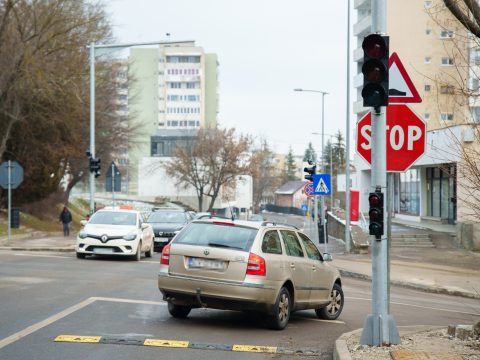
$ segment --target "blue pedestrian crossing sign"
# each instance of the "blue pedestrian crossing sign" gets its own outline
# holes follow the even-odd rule
[[[330,174],[313,174],[313,186],[314,190],[313,194],[316,195],[330,195],[331,193],[331,178]]]

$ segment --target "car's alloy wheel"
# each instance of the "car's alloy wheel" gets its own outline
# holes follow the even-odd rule
[[[344,303],[344,296],[343,291],[340,285],[336,284],[335,283],[329,297],[329,304],[323,308],[317,309],[315,311],[318,317],[324,319],[330,320],[334,320],[338,318],[342,311]]]
[[[280,330],[284,329],[287,325],[289,320],[291,309],[291,299],[290,294],[287,288],[282,287],[277,298],[277,300],[274,306],[272,315],[269,318],[269,326],[273,329]]]
[[[170,302],[168,304],[168,310],[171,316],[175,318],[186,318],[190,312],[191,311],[191,307],[186,306],[176,305]]]

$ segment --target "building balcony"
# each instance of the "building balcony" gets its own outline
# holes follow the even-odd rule
[[[363,55],[364,55],[362,47],[361,46],[357,48],[353,51],[353,61],[358,63],[359,62],[363,62]]]
[[[354,3],[354,9],[359,10],[369,8],[371,3],[371,0],[355,0]]]
[[[362,115],[370,110],[369,108],[365,107],[363,107],[363,99],[361,99],[361,100],[353,102],[353,110],[352,108],[353,113],[358,115]]]
[[[354,23],[353,30],[353,35],[359,37],[363,37],[371,33],[372,22],[372,18],[371,15],[368,15],[355,24]]]

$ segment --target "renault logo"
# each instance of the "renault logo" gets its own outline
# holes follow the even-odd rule
[[[104,243],[108,240],[108,236],[106,235],[102,235],[101,237],[101,241]]]
[[[208,256],[210,253],[208,249],[205,249],[203,253],[204,253],[205,256]]]

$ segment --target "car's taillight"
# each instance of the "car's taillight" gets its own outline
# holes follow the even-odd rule
[[[163,248],[160,259],[160,264],[167,265],[169,265],[170,249],[170,243]]]
[[[265,276],[266,274],[266,265],[265,260],[261,257],[253,253],[250,253],[249,256],[246,273],[248,275],[252,275]]]

